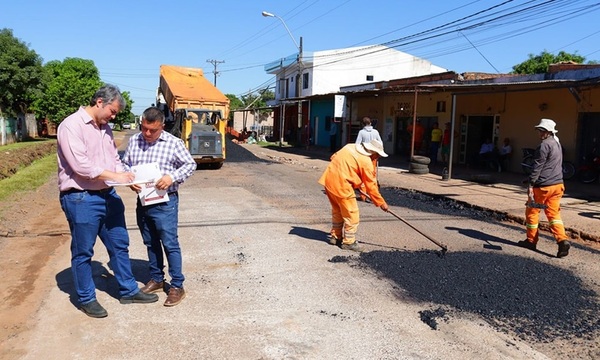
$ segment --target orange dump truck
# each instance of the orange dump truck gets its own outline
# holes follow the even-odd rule
[[[229,113],[229,99],[204,77],[202,69],[167,65],[160,65],[160,83],[158,88],[156,104],[166,115],[165,130],[182,139],[198,165],[205,164],[213,168],[220,168],[226,157],[225,134],[226,126]]]

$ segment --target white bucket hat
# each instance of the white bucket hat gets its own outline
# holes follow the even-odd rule
[[[546,131],[551,132],[555,135],[558,131],[555,128],[556,124],[553,120],[544,118],[545,119],[541,119],[539,124],[534,127],[537,129],[542,129]]]
[[[389,155],[384,152],[383,144],[379,141],[375,139],[374,139],[370,141],[372,142],[366,143],[365,142],[356,145],[356,149],[359,153],[363,155],[369,156],[372,154],[368,152],[371,151],[377,153],[381,156],[383,157],[387,157]]]

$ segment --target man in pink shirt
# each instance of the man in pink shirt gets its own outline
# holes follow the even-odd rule
[[[61,206],[66,216],[71,232],[71,268],[80,308],[87,315],[93,317],[107,317],[107,312],[98,302],[96,298],[91,261],[97,236],[104,243],[110,258],[111,267],[119,284],[120,303],[124,304],[133,303],[150,303],[158,300],[158,295],[142,293],[133,275],[128,251],[129,241],[124,214],[124,205],[119,195],[105,182],[130,183],[135,178],[132,173],[123,171],[111,129],[108,124],[125,106],[125,101],[118,88],[112,85],[105,85],[96,91],[89,104],[69,116],[61,122],[57,130],[58,148],[58,180]]]

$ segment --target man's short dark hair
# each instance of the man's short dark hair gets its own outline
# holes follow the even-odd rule
[[[164,114],[161,110],[156,107],[149,107],[144,111],[142,115],[142,119],[147,121],[148,122],[152,123],[156,121],[159,121],[160,123],[164,123],[165,119],[165,115]]]

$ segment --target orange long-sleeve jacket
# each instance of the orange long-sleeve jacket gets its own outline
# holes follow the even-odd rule
[[[355,197],[354,189],[358,188],[363,184],[374,205],[379,207],[386,203],[378,189],[374,165],[370,156],[363,155],[358,152],[355,144],[348,144],[332,155],[330,163],[318,182],[325,187],[329,193],[340,198],[348,198]]]

